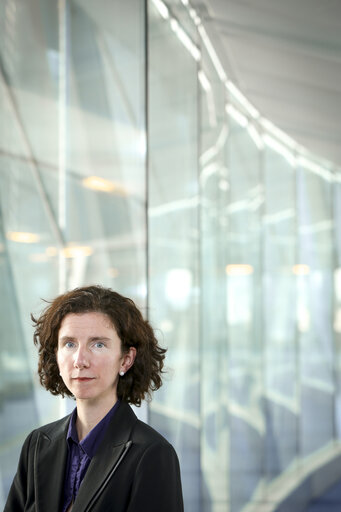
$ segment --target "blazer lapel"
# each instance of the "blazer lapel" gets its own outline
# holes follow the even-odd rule
[[[63,495],[64,477],[64,471],[67,455],[67,451],[66,434],[69,416],[60,422],[57,426],[50,431],[40,432],[37,442],[35,458],[34,475],[36,499],[36,508],[37,512],[59,512]]]
[[[137,420],[136,416],[128,404],[122,402],[119,406],[109,426],[104,438],[91,462],[80,487],[79,492],[73,506],[72,512],[85,512],[89,510],[96,501],[110,480],[117,468],[124,458],[132,444],[130,439],[132,430],[134,425]]]

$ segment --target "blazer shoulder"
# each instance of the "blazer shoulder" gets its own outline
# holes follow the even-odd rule
[[[160,444],[171,445],[167,439],[155,429],[149,425],[140,420],[137,420],[134,430],[133,435],[135,441],[139,441],[143,443],[150,444]]]
[[[70,414],[60,419],[44,425],[36,429],[36,430],[32,432],[37,435],[42,434],[48,437],[55,436],[59,434],[60,433],[64,433],[68,425],[70,418]]]

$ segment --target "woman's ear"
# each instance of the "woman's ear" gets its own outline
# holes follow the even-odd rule
[[[122,371],[125,373],[131,368],[134,363],[136,357],[137,351],[135,347],[129,347],[129,350],[123,354],[123,358],[120,371]]]

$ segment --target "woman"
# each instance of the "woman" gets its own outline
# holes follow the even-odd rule
[[[71,415],[33,431],[27,438],[23,446],[17,471],[3,512],[88,512],[183,512],[183,503],[178,458],[173,448],[160,434],[138,419],[128,404],[140,405],[143,398],[162,385],[161,376],[165,351],[158,344],[152,329],[131,300],[101,286],[88,286],[65,293],[53,300],[38,319],[32,318],[35,326],[34,341],[39,349],[38,371],[42,385],[54,395],[73,396],[76,401],[76,407]]]

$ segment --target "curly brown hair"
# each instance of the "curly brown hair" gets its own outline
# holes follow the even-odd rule
[[[108,288],[97,285],[92,285],[75,289],[59,296],[53,300],[37,319],[32,314],[31,316],[35,328],[34,335],[34,342],[39,348],[38,372],[41,384],[54,395],[65,395],[72,396],[59,374],[56,356],[59,330],[64,317],[70,313],[100,312],[108,316],[121,341],[122,354],[128,352],[130,347],[135,347],[137,352],[134,364],[123,378],[119,378],[117,390],[118,398],[132,404],[139,406],[144,398],[150,399],[152,391],[159,389],[162,384],[161,376],[163,368],[166,349],[160,347],[149,322],[145,320],[133,301]]]

